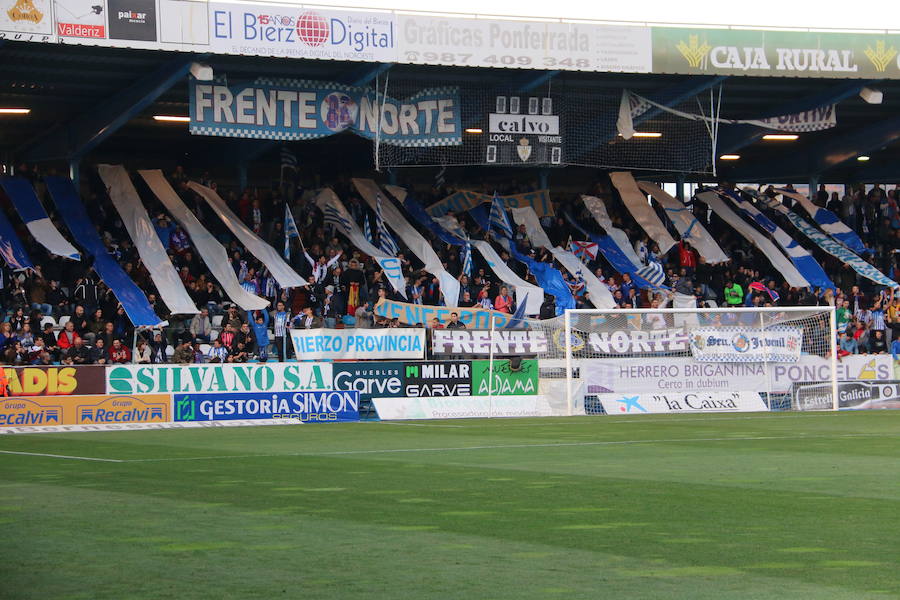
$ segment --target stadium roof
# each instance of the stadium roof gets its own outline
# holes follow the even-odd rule
[[[900,178],[900,81],[732,77],[509,70],[360,63],[241,56],[195,55],[157,51],[0,41],[0,107],[26,107],[33,111],[25,117],[0,116],[0,155],[6,163],[53,161],[64,167],[70,157],[79,155],[89,162],[114,161],[136,166],[155,166],[189,153],[195,166],[233,165],[262,160],[272,161],[277,142],[190,136],[185,125],[153,121],[152,115],[188,115],[187,72],[192,61],[201,60],[232,80],[247,80],[262,76],[325,80],[360,85],[371,84],[378,75],[389,71],[392,82],[413,81],[422,83],[454,81],[491,87],[501,78],[523,90],[537,89],[551,81],[554,87],[617,97],[625,88],[665,104],[675,104],[700,94],[708,100],[709,89],[722,82],[722,117],[733,119],[757,118],[807,110],[835,101],[838,126],[825,131],[801,134],[795,142],[764,142],[759,139],[766,131],[750,126],[722,125],[719,135],[719,154],[738,153],[741,159],[721,166],[719,177],[737,181],[804,182],[816,177],[821,182],[892,181]],[[337,153],[363,164],[371,160],[370,142],[353,136],[341,135],[318,141],[292,144],[302,162]],[[858,94],[867,85],[884,92],[883,104],[867,104]],[[859,155],[871,156],[867,163],[856,160]]]

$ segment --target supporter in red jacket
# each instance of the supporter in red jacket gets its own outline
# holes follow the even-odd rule
[[[121,340],[115,339],[112,346],[109,350],[110,362],[112,363],[125,364],[131,362],[131,352],[128,347],[122,344]]]
[[[75,330],[73,321],[68,321],[65,325],[63,331],[60,332],[57,339],[58,341],[58,347],[62,350],[66,350],[74,345],[75,341],[81,338]]]

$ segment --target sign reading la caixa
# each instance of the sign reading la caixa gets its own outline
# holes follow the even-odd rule
[[[109,394],[186,393],[295,392],[332,389],[332,365],[328,363],[252,363],[239,365],[158,365],[148,366],[134,365],[114,367],[107,371],[107,389]]]
[[[374,90],[329,82],[260,78],[251,83],[227,85],[223,82],[202,82],[190,78],[190,133],[198,135],[285,140],[302,140],[320,138],[347,131],[371,139],[379,138],[380,143],[401,146],[448,146],[462,144],[462,127],[458,87],[424,89],[410,97],[402,100],[376,95]]]

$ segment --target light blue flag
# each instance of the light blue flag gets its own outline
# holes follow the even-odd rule
[[[374,245],[374,240],[372,234],[369,217],[365,214],[363,222],[363,231],[365,239],[370,243]]]
[[[462,270],[466,276],[471,278],[472,270],[473,267],[472,260],[471,244],[466,243],[464,253],[463,263]]]
[[[490,214],[490,227],[506,238],[513,238],[514,232],[511,223],[502,202],[495,191],[492,202]]]
[[[285,216],[284,227],[285,235],[284,256],[285,260],[290,260],[291,253],[290,246],[290,240],[293,238],[299,238],[299,232],[290,209],[289,204],[285,203]]]
[[[381,208],[382,199],[379,194],[376,199],[376,222],[379,240],[379,247],[382,251],[391,256],[396,256],[399,250],[395,241],[388,230],[383,218]]]

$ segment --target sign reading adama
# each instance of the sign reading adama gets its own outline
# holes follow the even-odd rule
[[[302,140],[320,138],[347,131],[372,139],[378,137],[381,143],[400,146],[421,147],[458,145],[462,143],[462,129],[458,88],[449,87],[426,89],[404,100],[376,95],[373,90],[328,82],[259,78],[252,83],[229,85],[219,82],[202,82],[190,78],[190,133],[198,135],[285,140]]]

